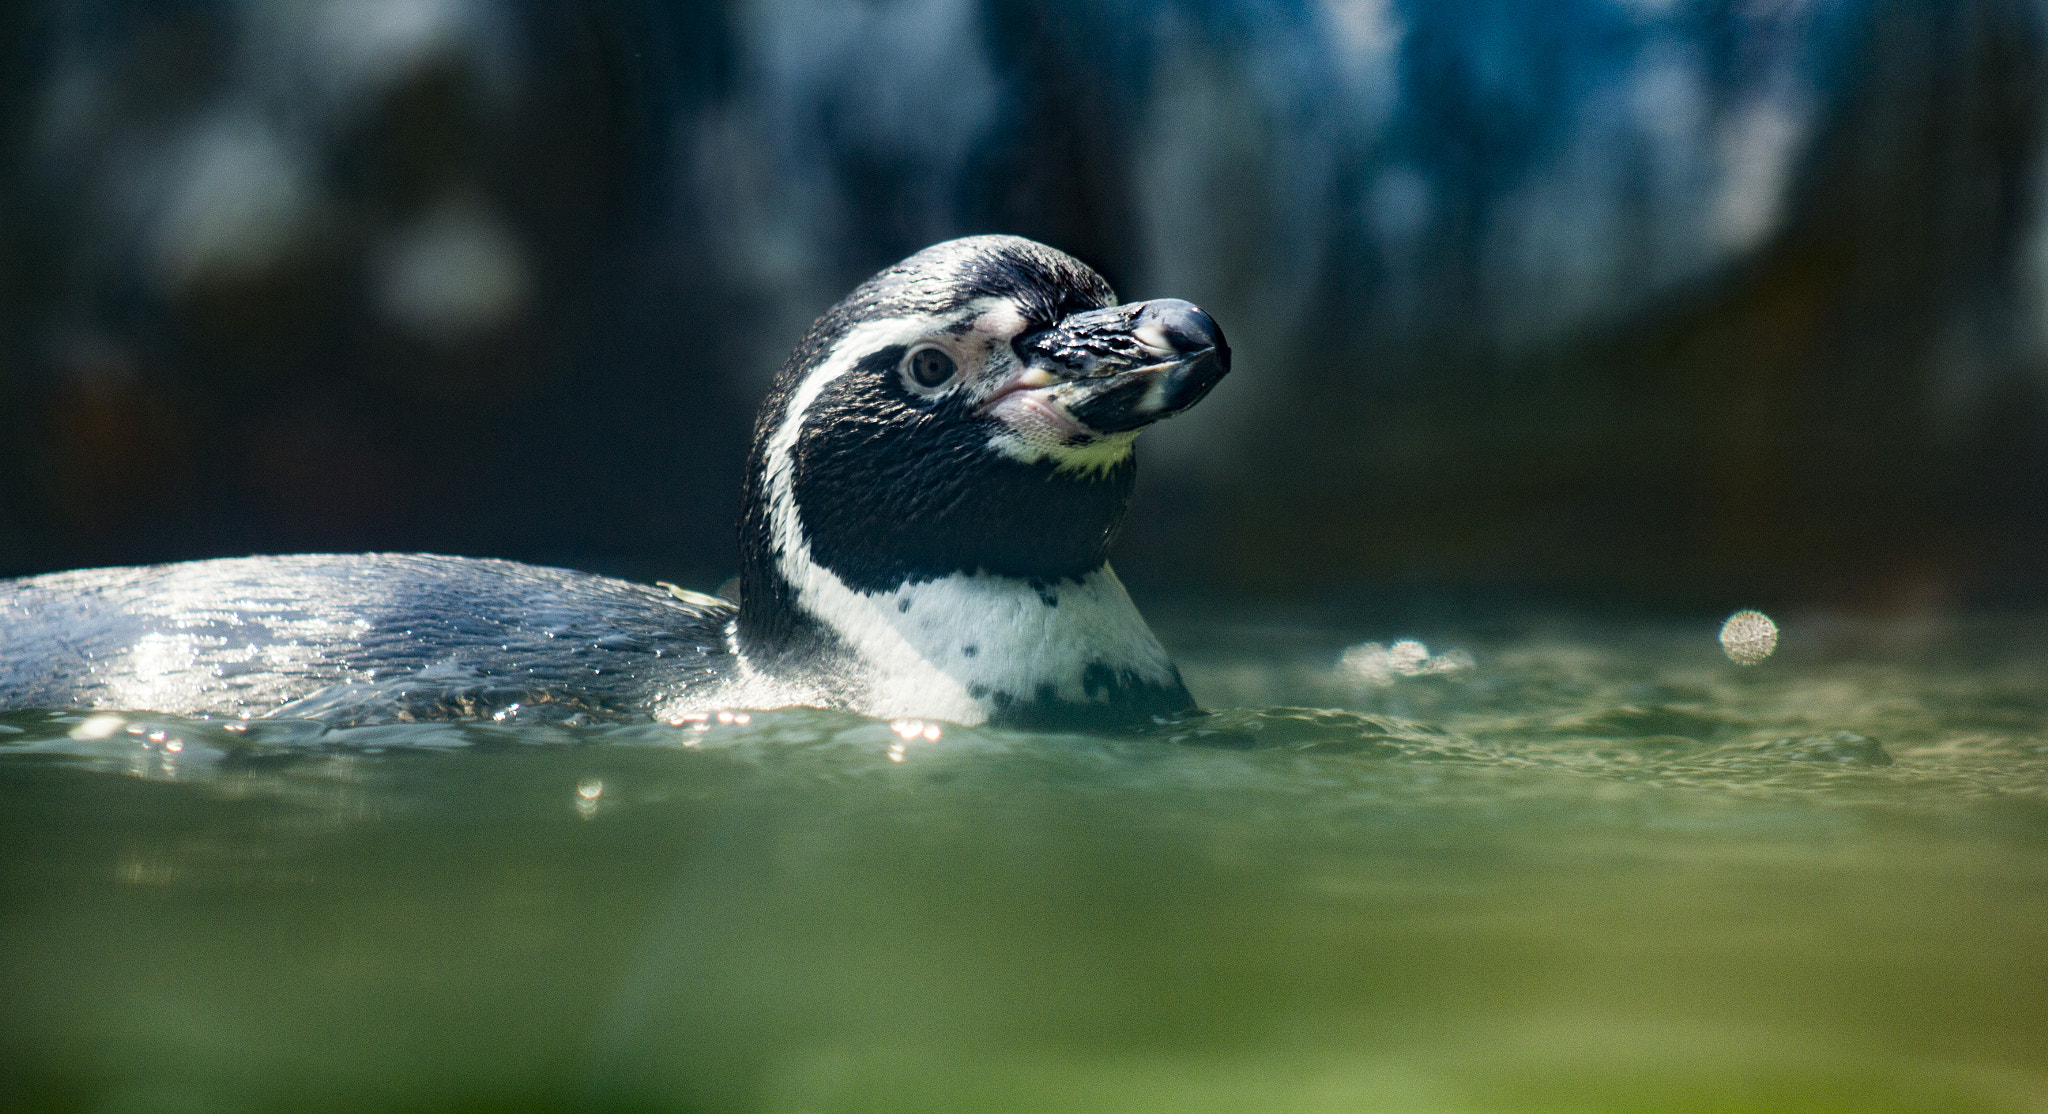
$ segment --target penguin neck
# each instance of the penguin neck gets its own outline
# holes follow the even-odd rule
[[[1020,577],[980,570],[906,575],[889,584],[853,583],[820,561],[783,481],[766,466],[750,470],[742,528],[742,592],[732,642],[743,672],[779,702],[816,705],[885,718],[909,717],[1024,726],[1117,726],[1195,709],[1176,668],[1106,560],[1069,575]]]

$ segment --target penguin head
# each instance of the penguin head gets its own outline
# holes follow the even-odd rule
[[[1189,303],[1168,299],[1120,305],[1102,278],[1070,256],[1017,236],[978,236],[934,245],[873,276],[817,321],[783,367],[758,418],[743,499],[740,645],[750,657],[832,673],[831,688],[845,690],[851,673],[873,678],[920,663],[999,704],[1061,702],[1066,672],[1101,665],[1114,681],[1128,647],[1088,645],[1092,636],[1077,632],[1065,656],[1040,650],[1000,687],[973,681],[1003,672],[981,656],[1077,622],[1085,589],[1108,578],[1106,556],[1123,516],[1134,478],[1133,441],[1143,427],[1195,404],[1229,369],[1229,350],[1214,320]],[[942,600],[963,609],[963,591],[995,609],[981,615],[943,613]],[[1130,608],[1117,585],[1107,606]],[[1067,617],[1052,616],[1064,594],[1072,605]],[[1049,695],[1038,676],[1059,674]]]

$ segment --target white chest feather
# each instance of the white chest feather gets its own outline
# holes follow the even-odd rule
[[[1107,668],[1161,686],[1177,684],[1169,658],[1110,569],[1106,565],[1078,583],[1069,581],[1043,589],[1006,577],[961,574],[881,593],[822,593],[820,614],[860,655],[869,715],[914,715],[972,724],[986,720],[999,702],[1048,699],[1081,705],[1106,694],[1089,691],[1087,670]]]

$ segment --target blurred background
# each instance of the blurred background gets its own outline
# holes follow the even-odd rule
[[[1127,299],[1178,295],[1213,311],[1236,348],[1235,373],[1198,409],[1147,436],[1137,504],[1116,562],[1138,590],[1206,589],[1254,598],[1483,592],[1643,607],[1815,606],[1901,612],[2048,600],[2048,8],[2033,0],[1045,0],[763,0],[674,5],[644,0],[18,0],[0,7],[0,575],[257,552],[394,549],[494,555],[712,587],[736,567],[732,522],[750,417],[779,361],[811,319],[867,274],[934,240],[992,230],[1040,238],[1098,267]]]

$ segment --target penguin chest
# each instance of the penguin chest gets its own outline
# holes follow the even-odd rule
[[[952,575],[905,584],[888,591],[854,594],[839,613],[824,618],[858,657],[869,714],[930,716],[959,722],[1052,725],[1128,720],[1189,710],[1192,706],[1175,666],[1106,564],[1081,578],[1045,583],[981,573]]]

